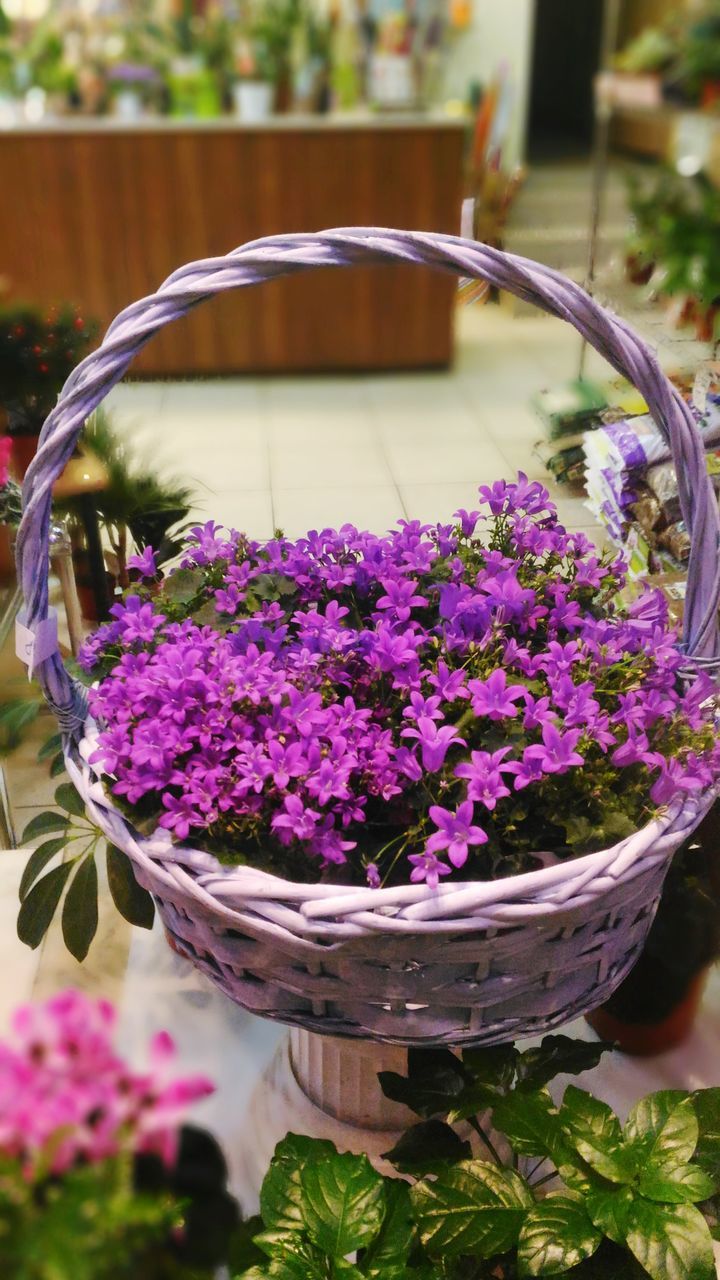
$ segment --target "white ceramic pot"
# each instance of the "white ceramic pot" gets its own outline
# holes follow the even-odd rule
[[[125,90],[116,94],[114,102],[114,114],[118,117],[125,120],[136,120],[143,116],[143,103],[141,95],[134,90]]]
[[[272,113],[274,101],[274,86],[270,83],[258,81],[239,81],[234,85],[232,90],[235,113],[243,122],[252,123],[266,120]]]

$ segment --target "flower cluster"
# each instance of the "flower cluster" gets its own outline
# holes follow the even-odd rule
[[[112,1047],[116,1013],[107,1001],[93,1001],[72,989],[41,1004],[21,1007],[14,1016],[10,1038],[0,1045],[0,1156],[21,1161],[29,1178],[37,1167],[40,1176],[63,1173],[79,1163],[98,1163],[124,1152],[154,1152],[170,1165],[175,1158],[180,1124],[190,1104],[212,1092],[214,1086],[204,1077],[173,1078],[171,1071],[176,1049],[167,1033],[159,1033],[151,1043],[149,1072],[135,1074]]]
[[[683,664],[658,591],[621,605],[624,565],[596,552],[583,534],[565,532],[544,488],[520,474],[517,483],[480,488],[480,501],[489,512],[459,510],[454,524],[432,526],[411,520],[380,537],[347,525],[290,541],[279,535],[264,546],[210,524],[192,530],[184,562],[162,585],[137,586],[86,645],[80,661],[95,680],[90,707],[101,729],[91,762],[142,830],[164,827],[178,840],[200,841],[227,861],[247,861],[303,879],[326,873],[375,885],[397,879],[484,878],[532,866],[536,849],[568,855],[609,844],[643,824],[659,805],[711,785],[720,767],[707,680],[700,676],[688,690],[679,675]],[[150,579],[155,567],[150,560],[136,567]]]

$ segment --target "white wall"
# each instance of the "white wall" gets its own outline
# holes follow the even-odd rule
[[[447,96],[465,98],[468,85],[473,79],[487,85],[501,62],[507,63],[514,90],[513,105],[507,153],[508,163],[514,163],[523,159],[528,101],[535,2],[531,0],[473,0],[473,16],[471,25],[460,35],[454,38],[447,63],[445,82]]]

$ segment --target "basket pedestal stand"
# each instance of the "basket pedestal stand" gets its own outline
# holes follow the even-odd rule
[[[332,1140],[339,1150],[367,1155],[382,1173],[393,1174],[393,1168],[380,1158],[418,1118],[408,1108],[384,1098],[377,1079],[378,1072],[386,1070],[406,1074],[407,1049],[366,1040],[333,1038],[294,1027],[282,1041],[250,1098],[244,1130],[241,1181],[244,1212],[256,1212],[259,1189],[277,1143],[289,1132]]]

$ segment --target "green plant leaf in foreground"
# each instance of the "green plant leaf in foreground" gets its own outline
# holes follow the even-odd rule
[[[422,1181],[412,1188],[411,1198],[421,1240],[430,1255],[451,1257],[471,1253],[486,1257],[504,1253],[516,1245],[526,1213],[535,1203],[531,1192],[524,1179],[511,1170],[477,1160],[473,1160],[453,1166],[432,1182]]]
[[[66,831],[70,825],[70,818],[65,814],[61,814],[54,811],[46,811],[34,816],[26,826],[21,839],[22,845],[39,837],[53,832]]]
[[[63,938],[68,949],[75,959],[81,962],[85,959],[97,930],[98,922],[98,877],[94,856],[90,853],[80,864],[70,884],[63,904],[62,917]]]
[[[565,1093],[559,1115],[562,1126],[570,1142],[585,1162],[602,1177],[617,1183],[629,1183],[635,1178],[638,1166],[633,1147],[625,1144],[619,1121],[609,1106],[592,1095],[573,1086],[569,1086]]]
[[[341,1258],[358,1249],[368,1245],[379,1233],[386,1209],[384,1179],[373,1168],[366,1156],[335,1153],[326,1159],[306,1163],[299,1172],[303,1196],[301,1209],[306,1229],[313,1242],[331,1256]]]
[[[681,1204],[672,1206],[655,1204],[638,1198],[628,1209],[626,1243],[631,1252],[654,1280],[714,1280],[716,1273],[710,1231],[701,1213],[693,1205]]]
[[[131,924],[148,929],[153,925],[155,911],[153,899],[149,892],[138,883],[135,877],[130,859],[125,853],[112,844],[107,844],[106,861],[109,888],[115,905],[122,916]]]
[[[21,903],[25,898],[30,888],[40,875],[52,858],[64,848],[67,842],[65,836],[58,836],[44,842],[38,846],[30,855],[23,871],[19,887],[19,896]]]
[[[447,1049],[431,1049],[415,1050],[411,1048],[408,1053],[408,1073],[407,1078],[393,1072],[380,1072],[378,1077],[383,1093],[392,1100],[404,1104],[425,1119],[447,1114],[460,1097],[468,1082],[466,1074],[459,1059]]]
[[[289,1133],[277,1146],[269,1169],[264,1179],[260,1193],[260,1208],[265,1227],[275,1231],[304,1232],[305,1225],[301,1207],[303,1196],[300,1180],[300,1172],[304,1164],[309,1160],[330,1158],[337,1150],[331,1142],[317,1140]]]
[[[70,862],[65,862],[52,869],[35,884],[25,897],[21,905],[17,921],[17,930],[19,939],[33,949],[37,948],[48,929],[59,903],[66,883],[74,864]]]
[[[577,1194],[550,1195],[534,1207],[527,1215],[521,1230],[518,1248],[518,1271],[520,1276],[545,1276],[563,1274],[594,1254],[600,1245],[602,1234],[590,1219],[582,1197]]]
[[[549,1035],[543,1038],[541,1044],[522,1053],[517,1065],[517,1087],[523,1090],[538,1090],[560,1074],[578,1075],[597,1066],[611,1045],[601,1041],[585,1041],[561,1035]]]
[[[418,1176],[437,1171],[449,1164],[472,1158],[470,1143],[462,1140],[453,1128],[444,1122],[434,1119],[419,1123],[403,1133],[396,1145],[382,1156],[400,1171]]]
[[[692,1101],[688,1095],[676,1090],[665,1090],[649,1095],[641,1100],[632,1108],[624,1128],[624,1136],[627,1143],[631,1144],[636,1154],[638,1165],[650,1162],[658,1168],[673,1165],[685,1164],[692,1158],[699,1137],[699,1127]]]
[[[59,785],[55,792],[55,802],[58,806],[74,816],[84,818],[86,814],[85,804],[78,792],[72,783],[69,782]]]

